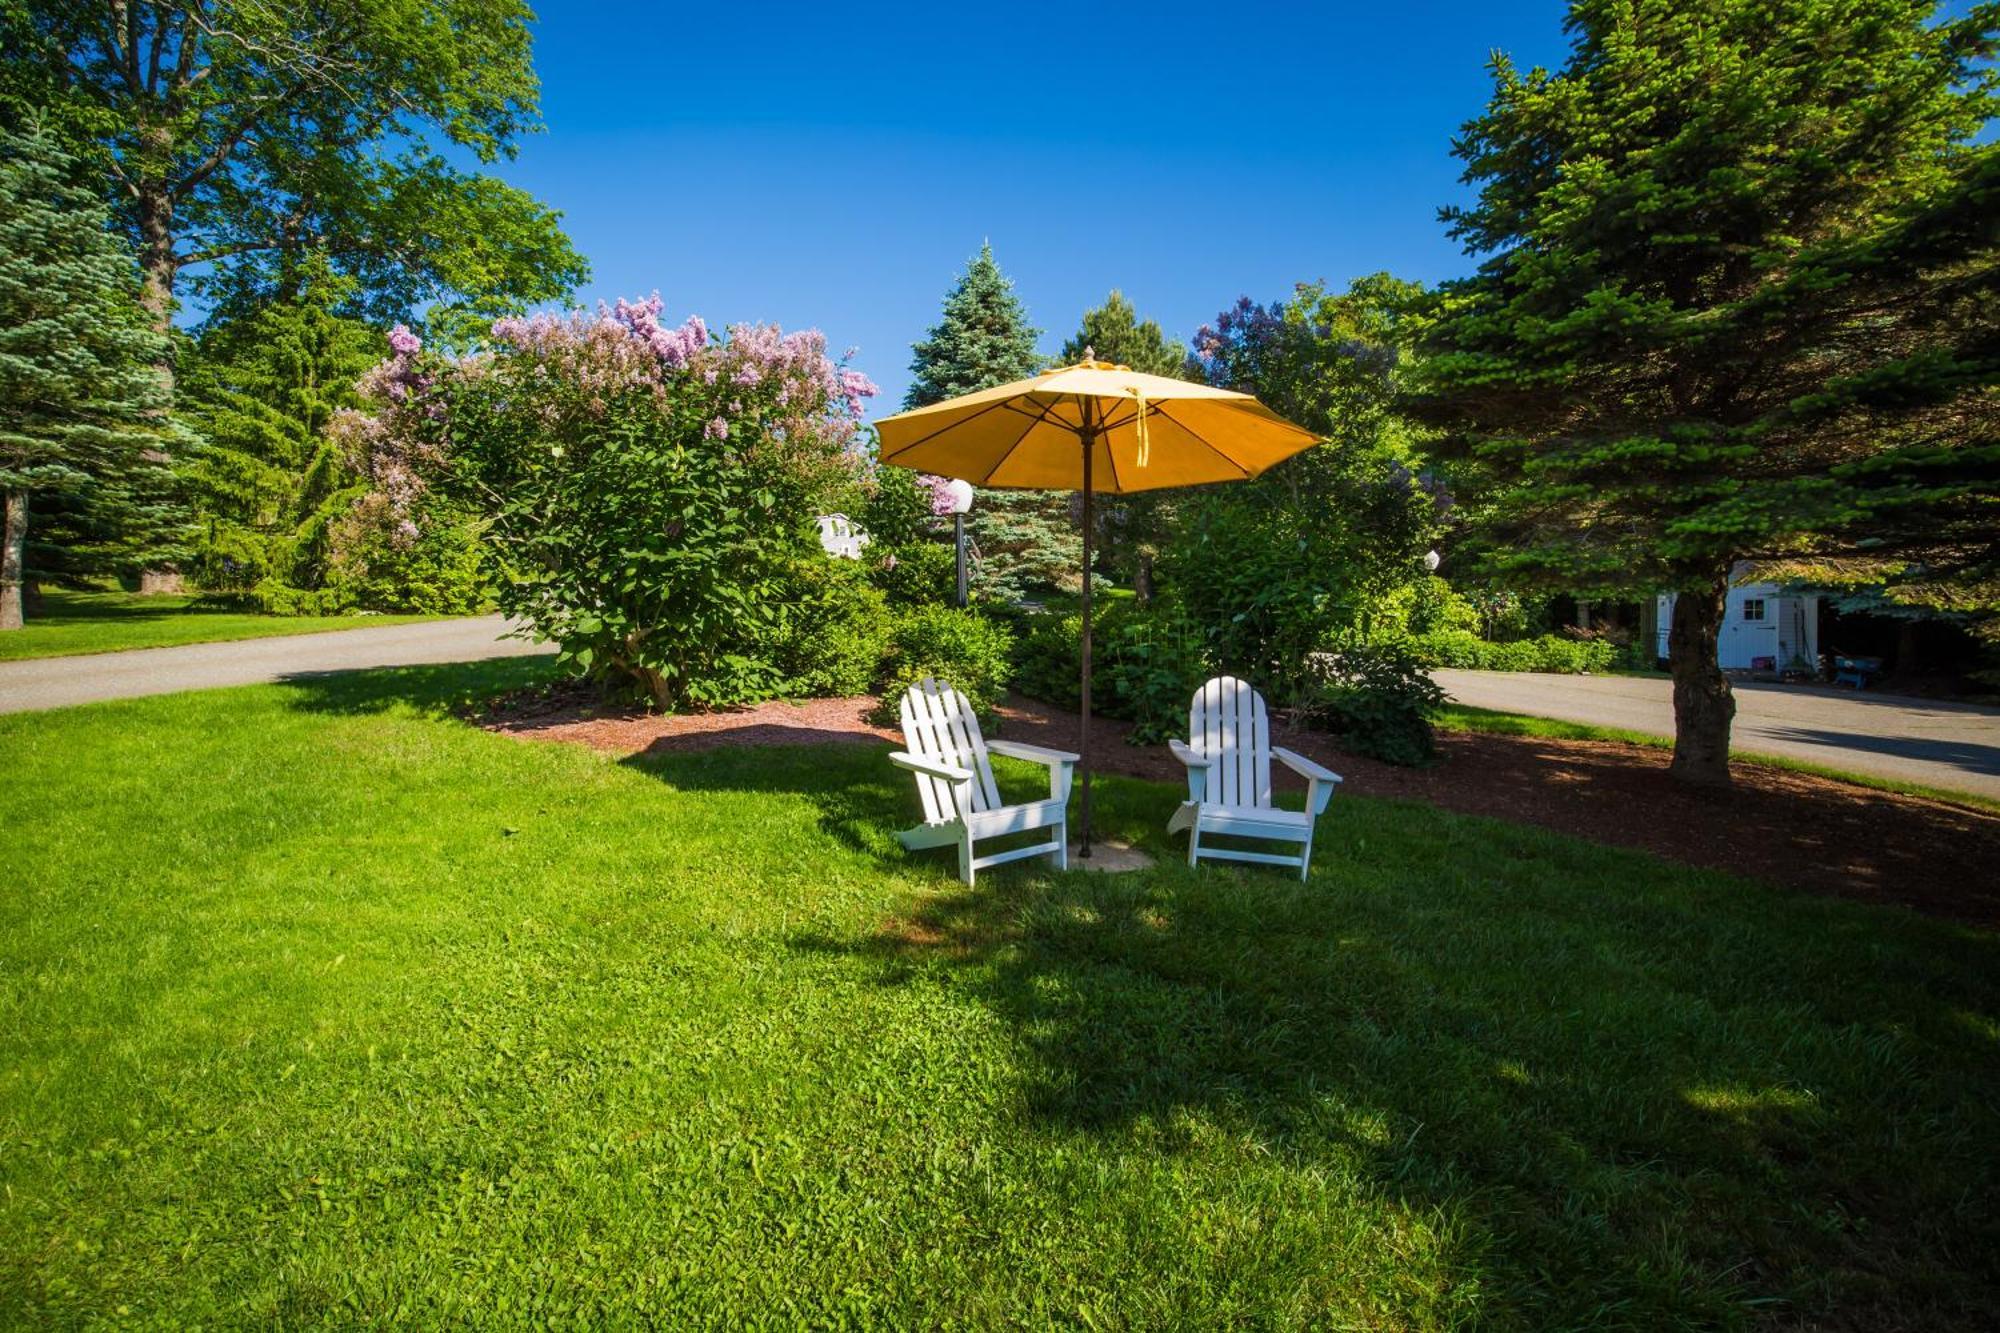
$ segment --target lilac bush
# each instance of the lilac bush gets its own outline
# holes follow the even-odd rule
[[[740,323],[717,335],[697,316],[670,325],[658,295],[584,311],[497,320],[485,351],[455,360],[426,355],[406,329],[391,337],[392,355],[363,382],[373,412],[344,418],[339,432],[371,481],[383,531],[408,537],[428,492],[446,491],[481,514],[501,608],[590,674],[632,682],[662,707],[727,705],[784,690],[788,633],[800,632],[795,604],[801,566],[820,557],[811,519],[853,493],[864,470],[861,404],[877,390],[867,377],[829,357],[822,333]]]

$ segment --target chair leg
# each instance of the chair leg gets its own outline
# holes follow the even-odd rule
[[[1067,824],[1066,819],[1056,826],[1058,847],[1054,854],[1057,870],[1065,870],[1069,869],[1069,860],[1067,848]]]
[[[1312,847],[1312,838],[1309,830],[1308,835],[1302,846],[1300,854],[1300,879],[1302,883],[1307,881]]]
[[[963,833],[958,844],[959,870],[959,877],[964,884],[969,887],[974,885],[974,877],[972,839],[969,833]]]
[[[1191,868],[1198,865],[1199,851],[1200,823],[1198,814],[1189,831],[1188,863]]]

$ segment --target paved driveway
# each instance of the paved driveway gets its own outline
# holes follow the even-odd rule
[[[1738,683],[1733,745],[1736,750],[1801,759],[1840,769],[2000,798],[2000,709],[1808,686]],[[1473,706],[1672,736],[1671,682],[1660,678],[1439,670],[1434,677],[1458,702]]]
[[[0,713],[46,709],[96,701],[209,688],[269,682],[299,673],[441,663],[554,652],[553,646],[501,638],[508,625],[501,616],[414,623],[311,634],[0,663]]]

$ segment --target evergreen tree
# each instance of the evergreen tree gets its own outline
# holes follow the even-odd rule
[[[904,406],[918,407],[1034,375],[1044,364],[1036,348],[1038,334],[986,244],[946,297],[940,322],[913,346],[913,381]],[[979,584],[981,593],[1016,598],[1042,589],[1079,586],[1081,539],[1067,492],[982,489],[970,523],[980,553]]]
[[[21,627],[28,537],[34,500],[57,495],[110,541],[118,531],[152,531],[168,505],[163,383],[154,366],[165,351],[139,313],[134,260],[111,229],[107,213],[91,194],[74,186],[71,160],[35,126],[22,133],[0,132],[0,492],[4,492],[4,547],[0,547],[0,630]]]
[[[1992,110],[1996,7],[1941,22],[1930,3],[1887,0],[1577,0],[1570,11],[1571,57],[1557,74],[1494,63],[1495,96],[1456,145],[1479,200],[1443,215],[1471,252],[1486,256],[1477,275],[1447,288],[1430,344],[1428,401],[1503,573],[1558,589],[1622,594],[1678,593],[1669,639],[1677,721],[1673,773],[1687,781],[1725,785],[1733,700],[1717,659],[1717,632],[1737,562],[1864,556],[1934,578],[1945,569],[1990,582],[1994,570],[2000,303],[1995,264],[2000,172],[1993,147],[1973,142]]]
[[[367,323],[338,313],[354,286],[318,263],[299,297],[206,329],[184,377],[183,408],[205,439],[186,469],[186,482],[202,517],[196,542],[194,574],[203,587],[253,598],[271,611],[312,610],[311,594],[326,588],[334,527],[366,489],[363,479],[328,438],[325,427],[338,409],[360,405],[355,382],[381,358],[381,334]]]
[[[1102,304],[1084,312],[1078,332],[1064,344],[1058,359],[1060,364],[1069,365],[1082,361],[1088,352],[1100,361],[1125,365],[1139,372],[1180,378],[1186,372],[1187,352],[1170,341],[1153,320],[1140,321],[1132,304],[1115,288]]]

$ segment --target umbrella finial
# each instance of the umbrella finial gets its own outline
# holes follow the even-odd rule
[[[1096,359],[1093,345],[1086,345],[1083,354],[1082,364],[1086,366],[1093,365]]]

